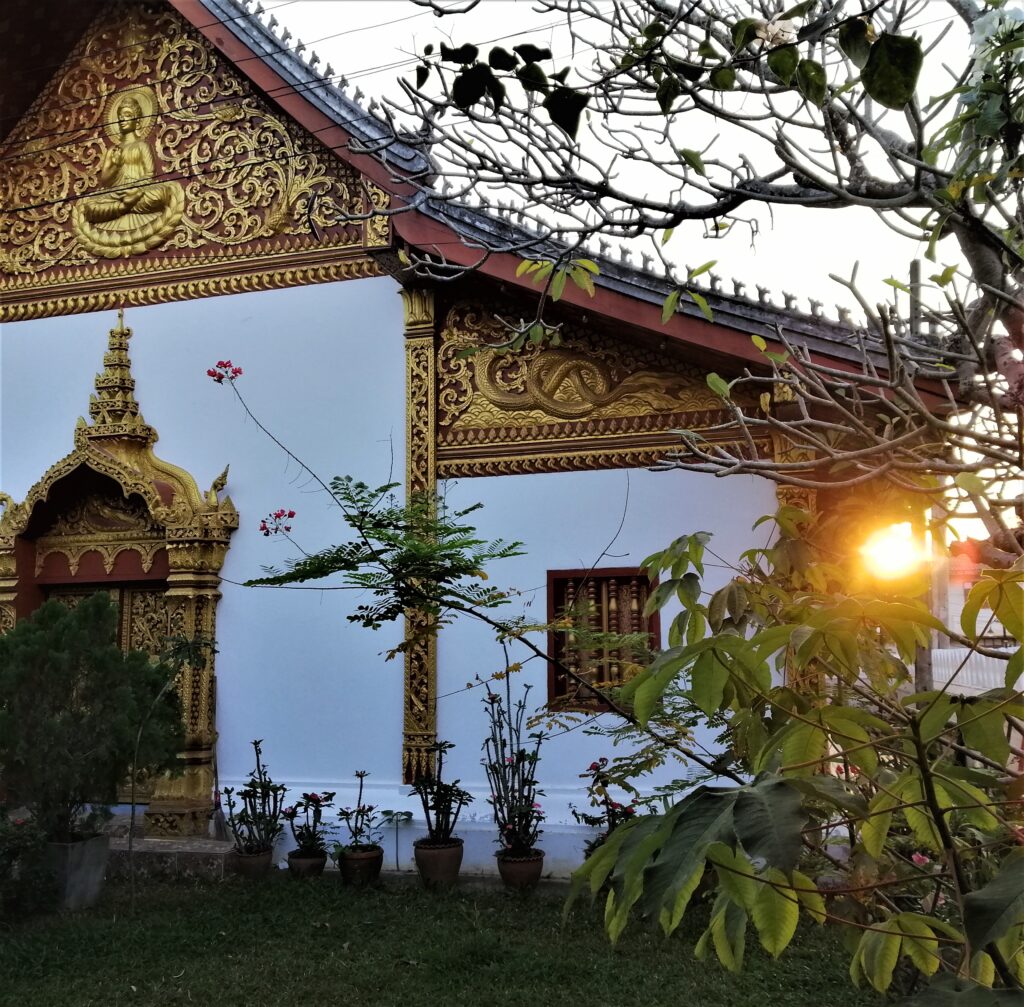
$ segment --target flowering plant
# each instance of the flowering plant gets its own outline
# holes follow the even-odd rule
[[[370,774],[366,771],[357,771],[355,775],[359,782],[356,806],[343,808],[338,811],[339,818],[344,822],[350,838],[347,844],[336,844],[335,849],[336,854],[345,850],[369,850],[379,846],[380,830],[376,805],[363,804],[364,780]]]
[[[234,836],[237,853],[246,856],[253,856],[272,850],[274,842],[283,830],[281,819],[283,799],[287,789],[284,785],[274,784],[262,759],[262,740],[253,740],[257,767],[251,772],[247,785],[237,792],[239,800],[235,800],[236,791],[232,788],[224,788],[223,792],[227,802],[229,825]]]
[[[587,790],[591,808],[600,809],[594,814],[577,811],[576,807],[570,806],[573,817],[578,822],[601,830],[598,835],[588,840],[584,847],[584,853],[587,858],[603,844],[619,824],[634,817],[636,813],[636,807],[633,803],[624,804],[613,799],[609,788],[611,783],[610,777],[607,772],[608,758],[602,757],[590,764],[586,772],[579,774],[581,779],[588,779]]]
[[[279,508],[261,520],[258,530],[266,537],[282,532],[287,533],[291,531],[291,526],[288,522],[296,516],[296,511],[289,509]]]
[[[433,775],[419,777],[413,784],[412,793],[419,796],[424,812],[427,829],[427,839],[419,841],[431,844],[444,844],[452,842],[454,830],[461,810],[474,800],[472,795],[459,786],[459,780],[447,784],[442,780],[444,755],[455,746],[450,742],[442,741],[431,747],[436,756],[436,771]]]
[[[243,374],[243,369],[239,366],[234,366],[231,360],[218,360],[215,365],[207,370],[207,375],[213,379],[215,383],[222,384],[226,380],[233,383],[235,379]]]
[[[545,816],[537,799],[544,794],[537,786],[536,771],[540,747],[545,737],[542,732],[534,732],[524,741],[526,702],[530,686],[525,686],[523,697],[512,704],[510,680],[505,678],[505,698],[497,693],[489,693],[483,701],[490,725],[490,731],[483,744],[484,757],[482,761],[491,790],[490,801],[498,829],[499,857],[523,856],[535,852],[536,843],[542,831],[539,827]]]
[[[333,806],[334,792],[320,793],[303,793],[301,799],[292,806],[283,809],[282,816],[289,826],[297,846],[296,855],[302,857],[313,857],[326,853],[326,837],[331,830],[321,825],[324,810]]]

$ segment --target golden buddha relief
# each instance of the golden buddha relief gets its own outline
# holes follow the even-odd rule
[[[106,129],[114,143],[104,153],[99,175],[100,192],[75,203],[70,221],[80,243],[94,255],[110,258],[142,253],[158,246],[172,234],[181,220],[184,207],[184,190],[178,181],[155,181],[155,162],[147,137],[154,123],[156,102],[150,88],[139,87],[117,96]]]

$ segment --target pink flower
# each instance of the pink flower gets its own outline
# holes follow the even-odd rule
[[[916,851],[911,855],[911,859],[914,864],[919,867],[923,867],[931,862],[930,858]]]

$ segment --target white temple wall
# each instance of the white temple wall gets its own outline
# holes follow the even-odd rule
[[[329,789],[359,768],[396,790],[400,781],[402,671],[400,662],[385,663],[379,653],[402,638],[400,625],[374,634],[344,620],[356,603],[351,593],[244,588],[229,582],[260,576],[263,565],[280,565],[298,553],[288,541],[259,534],[259,519],[280,506],[296,510],[292,536],[309,552],[347,537],[334,505],[245,415],[229,387],[215,385],[205,370],[226,357],[245,369],[238,386],[258,418],[325,480],[348,473],[377,485],[404,476],[404,358],[402,306],[397,284],[387,277],[128,309],[136,395],[146,420],[159,431],[158,456],[190,471],[204,491],[229,462],[228,490],[242,518],[228,551],[217,619],[218,758],[222,785],[240,782],[252,766],[251,739],[261,738],[273,776],[285,783]],[[0,487],[19,501],[46,469],[72,449],[76,418],[85,414],[115,313],[103,312],[4,325],[0,338],[4,382],[0,396],[2,452]]]
[[[308,552],[348,538],[333,504],[246,416],[229,388],[212,383],[205,369],[227,357],[245,370],[238,387],[259,419],[325,479],[349,473],[373,485],[403,479],[405,373],[401,302],[395,282],[383,278],[128,309],[136,396],[147,421],[160,432],[157,455],[190,471],[203,491],[229,462],[228,490],[242,517],[226,559],[217,623],[218,760],[221,786],[241,784],[252,765],[250,740],[261,737],[273,777],[294,790],[338,790],[338,804],[355,803],[354,771],[369,770],[366,798],[381,807],[420,811],[400,777],[404,685],[401,659],[385,662],[382,653],[401,639],[401,625],[373,633],[345,620],[359,600],[348,591],[249,589],[236,584],[298,554],[288,541],[259,534],[259,519],[279,507],[295,509],[292,536]],[[749,477],[721,480],[685,472],[614,471],[468,479],[445,486],[453,505],[485,504],[471,519],[484,537],[524,541],[525,555],[492,565],[491,582],[524,592],[508,610],[546,621],[546,570],[635,565],[683,532],[713,532],[711,548],[729,562],[754,542],[750,525],[776,505],[771,485]],[[115,315],[109,312],[6,324],[0,334],[0,489],[20,500],[44,471],[72,448],[76,417],[87,414],[88,401]],[[494,828],[489,816],[480,747],[486,728],[481,687],[465,690],[466,683],[502,668],[505,660],[489,629],[464,619],[442,631],[438,649],[438,735],[457,744],[449,770],[478,796],[463,824],[467,872],[493,870]],[[549,870],[563,875],[577,865],[588,831],[572,823],[569,805],[587,805],[580,774],[597,756],[614,754],[609,744],[577,730],[546,743],[540,764]],[[534,706],[547,699],[547,667],[535,659],[513,678],[515,692],[529,682]],[[411,866],[411,842],[422,830],[416,822],[400,830],[400,864]],[[674,765],[645,780],[646,788],[687,775],[687,767]],[[710,555],[706,587],[719,587],[729,575]],[[394,864],[394,833],[384,836],[389,863]]]

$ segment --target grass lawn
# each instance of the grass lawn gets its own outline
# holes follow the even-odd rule
[[[504,1007],[675,1005],[682,1007],[859,1007],[880,1002],[877,996],[853,990],[846,973],[847,959],[831,932],[807,926],[779,962],[770,961],[748,932],[746,969],[740,976],[727,973],[714,962],[696,962],[691,951],[703,924],[697,916],[670,940],[637,926],[627,931],[616,950],[610,949],[600,930],[600,917],[583,902],[563,931],[560,895],[540,894],[525,898],[494,890],[469,890],[439,897],[395,881],[371,892],[342,888],[331,874],[317,882],[297,882],[283,873],[261,883],[233,879],[221,883],[150,885],[140,888],[137,917],[130,919],[126,886],[110,885],[99,908],[66,917],[41,917],[0,931],[0,1003],[29,1007],[77,1007],[121,1004],[280,1005],[304,1002],[347,1007],[449,1007],[453,1005],[498,1005]]]

